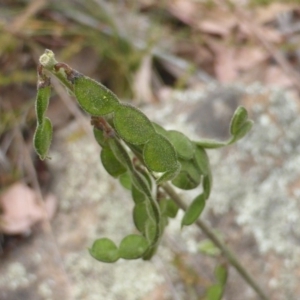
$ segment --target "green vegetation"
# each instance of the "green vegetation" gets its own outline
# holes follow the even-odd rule
[[[123,238],[119,246],[108,238],[98,238],[89,250],[90,254],[96,259],[102,262],[113,263],[120,258],[127,259],[136,259],[141,258],[148,260],[154,255],[169,219],[175,217],[179,208],[175,200],[168,196],[169,181],[178,188],[184,190],[194,189],[202,184],[202,193],[195,198],[187,209],[182,220],[182,226],[187,226],[196,222],[204,208],[212,187],[212,174],[205,148],[217,148],[231,144],[242,138],[252,128],[252,121],[248,119],[247,111],[243,107],[239,107],[233,115],[230,127],[231,138],[227,142],[209,141],[192,141],[182,133],[174,130],[167,130],[150,121],[146,115],[138,109],[131,105],[121,103],[117,97],[103,85],[80,73],[64,63],[56,62],[53,51],[47,50],[40,58],[40,65],[38,69],[38,91],[36,99],[36,105],[37,125],[34,137],[34,146],[37,153],[42,160],[48,157],[48,151],[52,137],[52,128],[51,121],[44,116],[48,106],[51,93],[51,82],[49,73],[57,77],[75,97],[81,107],[86,113],[90,114],[96,140],[102,148],[100,159],[108,174],[122,182],[125,176],[130,179],[126,186],[132,191],[132,198],[134,202],[133,220],[137,230],[140,234],[131,234]],[[223,287],[226,281],[226,270],[220,266],[216,272],[217,284],[211,286],[207,292],[208,299],[219,299],[223,292]],[[164,194],[157,192],[166,190]]]

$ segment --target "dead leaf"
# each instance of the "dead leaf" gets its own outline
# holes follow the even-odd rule
[[[223,36],[229,35],[232,27],[231,25],[229,26],[224,26],[224,24],[222,23],[218,23],[212,20],[203,20],[198,26],[201,31],[207,33],[211,34],[215,34]]]
[[[267,26],[261,26],[253,23],[249,24],[246,22],[240,21],[239,26],[240,36],[244,38],[245,39],[256,41],[257,39],[257,34],[263,36],[265,40],[271,43],[278,43],[282,42],[283,38],[283,35],[278,31],[274,29],[266,27]]]
[[[263,6],[257,8],[255,19],[255,23],[256,22],[260,24],[265,24],[274,21],[277,17],[278,15],[288,11],[293,10],[296,6],[297,5],[286,3],[275,3],[269,4],[267,8]]]
[[[233,49],[224,49],[224,51],[223,52],[219,52],[216,58],[215,65],[215,70],[216,76],[221,83],[226,83],[234,81],[237,77],[238,74],[234,59],[235,59],[235,50]]]
[[[280,86],[286,88],[291,87],[293,86],[293,82],[285,73],[280,67],[276,66],[269,66],[266,71],[265,74],[265,78],[264,83],[268,85]]]
[[[197,28],[206,33],[213,34],[215,34],[223,36],[227,36],[231,33],[234,28],[238,23],[236,17],[232,14],[227,11],[223,10],[220,8],[216,8],[216,9],[208,11],[203,17],[204,18],[197,18]]]
[[[246,71],[267,60],[270,56],[265,50],[260,47],[253,47],[245,46],[247,47],[240,48],[237,52],[235,58],[235,63],[239,70],[242,71]]]
[[[0,231],[7,234],[22,234],[30,232],[31,227],[38,222],[47,219],[46,213],[43,208],[38,204],[37,200],[37,196],[34,190],[33,190],[23,183],[15,183],[10,187],[1,195],[0,200],[0,205],[2,212],[0,216]],[[56,204],[56,200],[51,196],[46,203],[45,207],[48,206],[49,210],[49,216],[53,216],[55,210]]]
[[[237,66],[235,62],[236,53],[236,49],[222,44],[220,43],[212,42],[212,39],[209,44],[215,54],[215,58],[214,69],[216,76],[219,81],[223,83],[226,83],[234,81],[237,77],[238,75],[238,71]]]
[[[196,2],[187,0],[175,0],[177,1],[172,1],[168,8],[171,14],[172,14],[176,17],[181,21],[189,25],[192,25],[194,21],[198,16],[198,11],[197,7]]]

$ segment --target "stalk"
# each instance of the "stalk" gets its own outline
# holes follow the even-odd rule
[[[262,300],[270,300],[263,290],[256,281],[250,274],[242,265],[237,257],[230,248],[226,246],[220,238],[215,234],[213,230],[200,219],[198,219],[195,223],[206,235],[222,252],[231,264],[241,276],[253,289]],[[165,191],[174,201],[180,208],[186,211],[188,206],[184,203],[183,199],[179,196],[170,184],[166,183],[161,186]]]

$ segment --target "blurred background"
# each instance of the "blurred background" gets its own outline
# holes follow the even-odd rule
[[[210,250],[205,237],[197,228],[180,229],[180,218],[171,223],[157,257],[151,262],[121,261],[114,265],[100,264],[89,256],[87,249],[97,237],[107,236],[118,240],[133,230],[130,198],[114,180],[109,178],[99,164],[99,149],[93,139],[88,117],[81,111],[74,100],[57,81],[53,80],[52,96],[47,114],[54,126],[54,138],[49,160],[40,161],[33,150],[32,141],[36,123],[34,104],[37,78],[36,69],[40,55],[47,49],[54,51],[58,60],[101,82],[117,94],[122,101],[128,101],[141,108],[155,121],[170,128],[178,129],[195,138],[204,137],[225,139],[231,114],[239,104],[247,107],[256,125],[246,142],[242,141],[231,149],[210,154],[216,178],[214,194],[204,217],[210,224],[221,230],[227,243],[235,250],[247,268],[261,284],[271,299],[300,299],[299,237],[300,203],[299,151],[300,147],[299,100],[300,82],[300,1],[244,0],[227,1],[209,0],[150,0],[130,1],[122,0],[50,1],[38,0],[26,1],[0,0],[0,299],[144,299],[217,299],[209,295],[208,290],[215,283],[214,269],[217,264],[224,264],[229,272],[229,279],[222,299],[258,299],[258,297],[230,267],[218,251]]]

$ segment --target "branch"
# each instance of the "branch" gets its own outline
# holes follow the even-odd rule
[[[196,222],[196,224],[207,236],[222,252],[229,262],[244,279],[256,292],[262,300],[269,300],[268,296],[265,293],[259,285],[255,280],[242,265],[236,256],[223,242],[202,220],[198,219]],[[185,211],[187,210],[187,206],[182,199],[171,186],[171,185],[167,183],[162,185],[162,187],[165,191],[174,201],[179,207]]]

